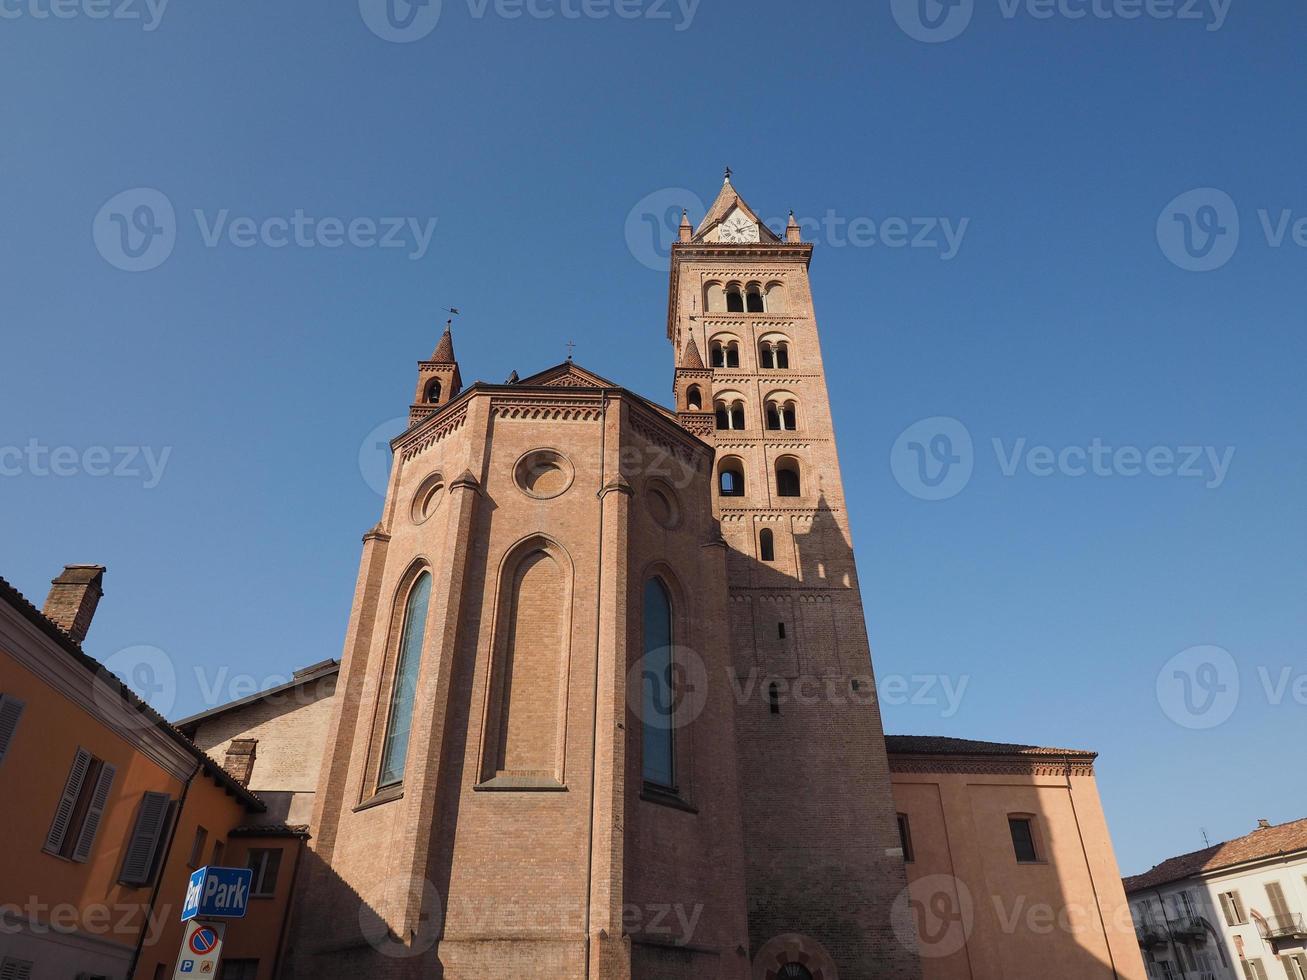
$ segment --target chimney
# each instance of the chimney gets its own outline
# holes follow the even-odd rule
[[[91,621],[103,592],[102,580],[106,567],[98,565],[68,565],[58,577],[54,579],[43,610],[43,614],[64,630],[73,641],[80,644],[87,634]]]
[[[257,739],[233,739],[227,750],[224,761],[224,767],[241,786],[248,788],[257,752]]]
[[[1258,830],[1271,829],[1272,826],[1268,819],[1262,818],[1258,820]]]

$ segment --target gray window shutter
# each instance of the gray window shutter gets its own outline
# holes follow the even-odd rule
[[[44,846],[44,850],[55,853],[59,852],[63,846],[78,797],[92,760],[91,754],[80,747],[77,751],[59,803],[57,807],[55,816]]]
[[[10,958],[5,958],[0,963],[0,980],[31,980],[34,962]]]
[[[25,706],[24,702],[9,695],[0,695],[0,763],[2,763],[11,744],[21,716]]]
[[[169,794],[153,792],[146,792],[142,799],[125,857],[120,882],[127,885],[144,885],[149,883],[157,852],[167,827],[171,801]]]
[[[73,861],[83,863],[88,860],[93,846],[104,811],[108,803],[110,790],[116,773],[115,766],[103,763],[72,856]]]
[[[1274,916],[1282,920],[1288,917],[1289,911],[1282,886],[1279,882],[1270,882],[1265,885],[1268,898],[1272,908]]]

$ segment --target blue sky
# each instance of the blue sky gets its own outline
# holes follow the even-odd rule
[[[1,4],[0,312],[7,369],[0,395],[0,572],[38,602],[63,562],[101,562],[111,569],[88,649],[103,660],[144,645],[162,650],[178,676],[171,715],[339,653],[363,534],[380,513],[367,435],[405,412],[417,361],[434,346],[445,305],[463,309],[455,337],[465,379],[497,380],[559,362],[574,339],[578,362],[661,401],[670,393],[665,282],[650,224],[684,199],[710,202],[725,164],[759,213],[811,219],[814,285],[876,667],[882,677],[932,676],[966,687],[954,711],[939,690],[885,704],[887,729],[1098,749],[1101,790],[1125,873],[1212,840],[1307,814],[1307,790],[1293,762],[1307,715],[1292,686],[1307,670],[1305,607],[1303,249],[1292,224],[1305,215],[1302,58],[1307,8],[1287,0],[1201,4],[963,2],[927,42],[910,3],[723,3],[602,2],[445,0],[439,9],[352,3],[198,4],[74,0],[55,18],[46,0]],[[921,500],[890,453],[910,425],[936,416],[957,420],[973,444],[970,479],[946,500]],[[1075,449],[1155,449],[1154,473],[1133,471],[1128,453],[1080,476]],[[174,230],[133,260],[115,236],[157,226],[161,198],[174,210]],[[1229,463],[1181,476],[1191,445]],[[410,14],[421,37],[398,43],[380,37]],[[943,221],[965,230],[953,255],[938,245]],[[901,246],[894,218],[918,235],[923,247]]]

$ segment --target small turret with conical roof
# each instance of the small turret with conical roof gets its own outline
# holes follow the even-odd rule
[[[429,360],[418,362],[418,378],[414,401],[410,407],[409,426],[431,415],[458,395],[461,389],[461,379],[458,363],[455,356],[452,335],[452,320],[449,320]]]

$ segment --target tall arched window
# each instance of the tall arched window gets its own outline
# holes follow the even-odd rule
[[[675,754],[674,747],[675,709],[678,701],[674,665],[672,610],[667,590],[659,579],[651,578],[646,582],[643,601],[643,661],[642,678],[643,700],[643,780],[668,789],[675,789]]]
[[[745,492],[745,484],[743,470],[738,460],[734,459],[728,459],[723,461],[719,469],[719,492],[722,497],[743,497]]]
[[[727,287],[726,296],[726,306],[727,312],[737,313],[741,313],[745,312],[744,298],[740,288],[739,284],[732,284]]]
[[[482,779],[505,775],[562,778],[559,770],[561,758],[558,721],[562,708],[568,645],[568,614],[571,570],[561,549],[548,540],[536,538],[524,543],[505,561],[500,586],[502,619],[497,623],[486,744]]]
[[[797,497],[801,495],[801,487],[799,467],[798,461],[791,457],[781,457],[776,464],[776,481],[777,495],[783,497]]]
[[[724,368],[726,365],[726,357],[724,345],[718,341],[713,341],[710,347],[710,356],[711,366],[715,368]]]
[[[701,389],[696,385],[692,385],[688,387],[686,395],[686,405],[688,411],[702,411],[702,398]]]
[[[726,308],[726,303],[724,287],[720,282],[711,282],[706,285],[705,308],[708,312],[724,312]]]
[[[419,576],[409,593],[406,605],[389,706],[387,726],[382,748],[382,755],[378,787],[382,788],[403,782],[426,623],[431,590],[431,575],[424,570]]]
[[[765,528],[760,531],[759,542],[760,559],[764,562],[773,562],[775,559],[774,536],[771,529]]]
[[[442,387],[440,379],[436,378],[431,380],[428,385],[426,391],[426,403],[431,404],[438,403],[441,397]]]
[[[774,352],[775,368],[780,369],[789,369],[788,342],[781,341],[776,344]]]
[[[764,312],[764,304],[763,295],[759,284],[754,283],[749,285],[746,296],[746,311],[752,313],[760,313]]]

